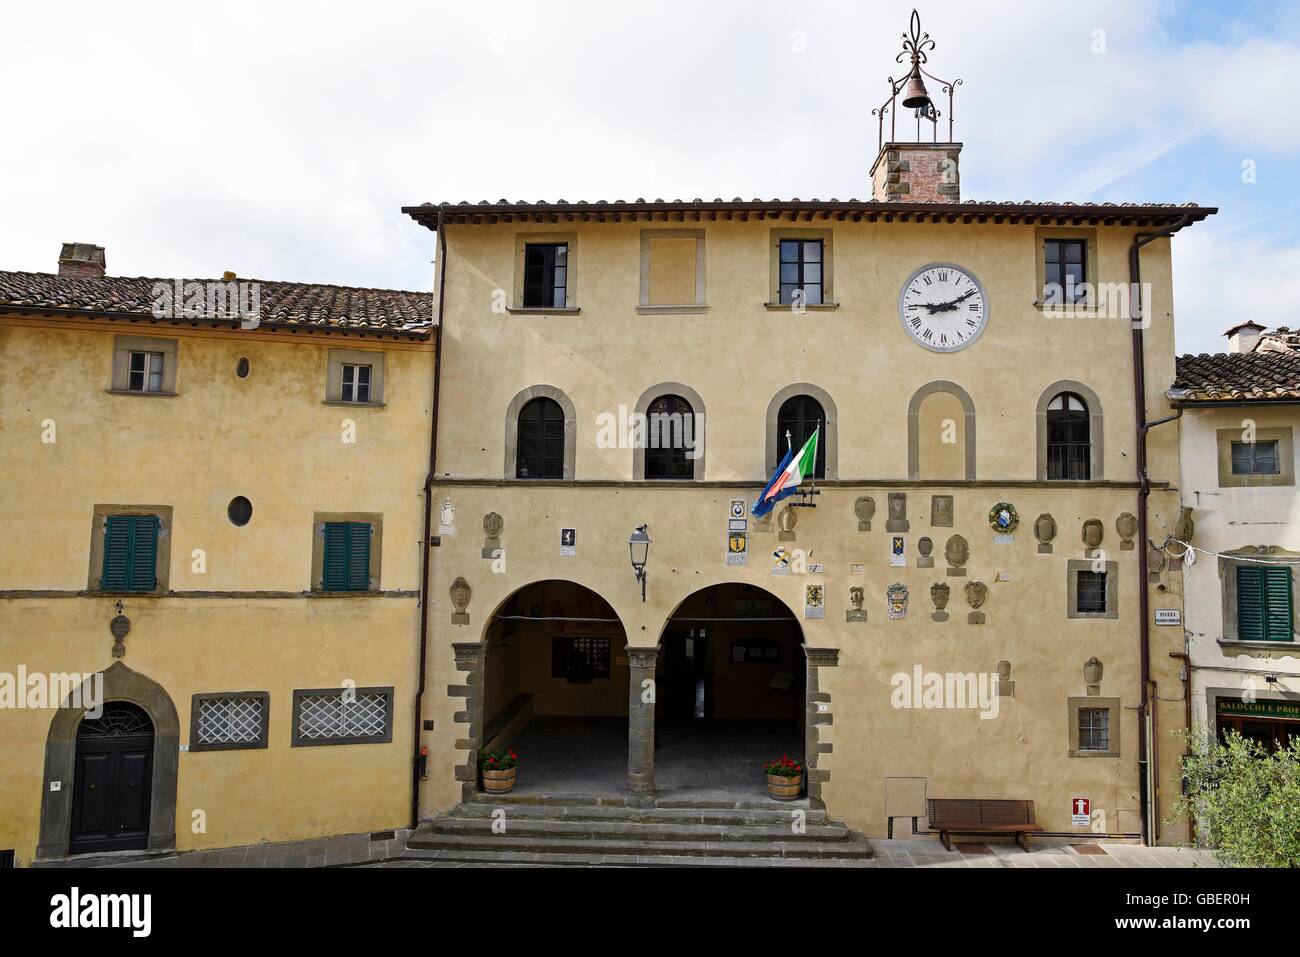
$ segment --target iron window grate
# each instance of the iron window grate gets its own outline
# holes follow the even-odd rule
[[[1109,708],[1080,708],[1078,713],[1079,729],[1079,750],[1110,751],[1109,732]]]
[[[1076,609],[1080,613],[1105,613],[1107,609],[1107,572],[1078,571]]]
[[[565,679],[571,683],[585,683],[597,678],[610,678],[611,643],[609,638],[586,636],[557,636],[552,639],[552,677]]]
[[[198,702],[196,737],[198,743],[205,746],[256,745],[262,743],[266,714],[266,702],[264,697],[259,695],[204,698]]]
[[[391,739],[391,689],[331,689],[319,691],[295,691],[294,743],[357,743],[386,741]]]

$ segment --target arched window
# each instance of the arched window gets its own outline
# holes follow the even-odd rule
[[[562,479],[564,475],[565,447],[565,416],[560,404],[551,398],[537,397],[527,402],[519,412],[516,451],[516,477],[523,479]]]
[[[690,480],[694,478],[696,436],[694,411],[688,400],[676,395],[663,395],[650,402],[646,415],[644,446],[646,479],[679,479]]]
[[[1052,480],[1088,480],[1091,476],[1091,442],[1089,409],[1084,399],[1075,393],[1063,392],[1056,395],[1049,401],[1046,412],[1047,442],[1047,479]]]
[[[822,405],[810,395],[795,395],[785,400],[778,411],[777,424],[778,461],[784,456],[787,448],[785,435],[789,432],[791,445],[796,454],[817,428],[821,428],[816,453],[816,463],[813,478],[824,479],[826,472],[827,427],[826,418]]]

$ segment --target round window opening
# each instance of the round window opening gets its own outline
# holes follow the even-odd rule
[[[250,363],[247,357],[241,357],[237,362],[236,373],[239,378],[247,378],[250,371]]]
[[[250,521],[252,512],[251,502],[245,497],[238,496],[232,499],[228,507],[228,517],[235,526],[244,526]]]

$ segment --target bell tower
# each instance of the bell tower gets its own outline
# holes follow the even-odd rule
[[[941,79],[923,68],[936,44],[921,28],[919,14],[913,9],[908,32],[902,35],[903,49],[895,59],[899,64],[910,58],[910,70],[902,79],[889,78],[890,96],[871,113],[878,118],[878,155],[871,169],[872,199],[879,202],[921,202],[960,203],[959,156],[962,144],[953,140],[953,105],[955,88],[964,82],[960,79],[949,81]],[[947,138],[940,142],[938,135],[942,115],[930,95],[925,82],[926,78],[938,85],[947,98]],[[903,116],[901,136],[899,128],[899,109],[907,111]],[[914,121],[915,140],[908,139]],[[886,117],[889,121],[888,139],[885,128]],[[932,133],[928,142],[924,137],[924,132]]]

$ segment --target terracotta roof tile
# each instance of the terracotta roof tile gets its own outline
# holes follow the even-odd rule
[[[1176,358],[1176,378],[1169,395],[1177,401],[1245,401],[1300,400],[1300,353],[1280,352],[1188,355]]]
[[[241,277],[234,282],[256,283],[262,325],[400,335],[404,337],[428,337],[433,321],[433,298],[431,293],[256,280]],[[69,311],[85,314],[156,319],[154,308],[157,284],[173,287],[176,280],[136,277],[75,278],[46,273],[0,271],[0,311]],[[194,324],[209,323],[225,326],[239,319],[178,318],[165,320]],[[184,280],[180,282],[220,283],[226,280]]]

